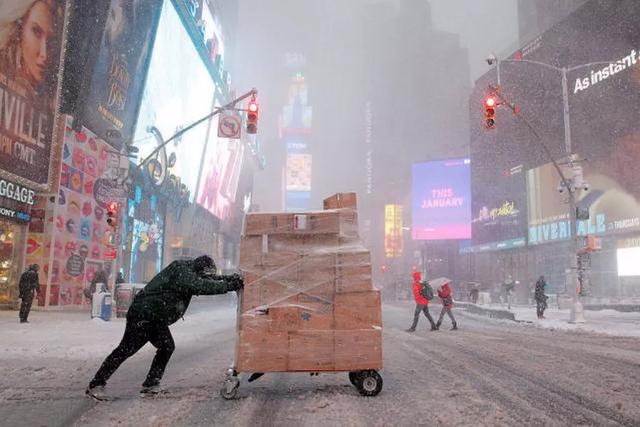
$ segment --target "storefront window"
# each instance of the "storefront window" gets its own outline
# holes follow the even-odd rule
[[[0,306],[14,304],[18,298],[18,283],[20,275],[20,268],[23,262],[23,251],[24,227],[14,223],[0,220]]]

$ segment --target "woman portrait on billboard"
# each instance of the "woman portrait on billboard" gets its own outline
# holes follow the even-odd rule
[[[53,66],[58,63],[55,55],[59,52],[58,45],[58,22],[63,10],[58,0],[3,0],[0,4],[0,72],[23,87],[28,98],[33,98],[45,95],[48,102],[54,94],[57,73]]]

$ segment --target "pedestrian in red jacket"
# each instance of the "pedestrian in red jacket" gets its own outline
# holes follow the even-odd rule
[[[414,332],[416,328],[419,318],[422,311],[429,321],[431,325],[431,331],[437,330],[436,324],[434,323],[433,319],[430,314],[428,309],[429,299],[424,296],[422,291],[423,287],[421,281],[421,273],[417,271],[413,273],[413,292],[416,304],[412,326],[405,331],[410,332]]]
[[[452,322],[453,326],[451,330],[457,330],[457,324],[452,312],[453,305],[453,301],[452,290],[450,287],[448,282],[445,282],[438,290],[438,296],[440,297],[442,305],[442,309],[438,320],[436,324],[436,328],[438,329],[442,323],[445,313],[447,313]]]

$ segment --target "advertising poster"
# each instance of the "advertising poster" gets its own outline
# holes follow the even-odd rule
[[[236,200],[239,179],[242,171],[244,152],[244,147],[241,140],[214,137],[210,140],[204,157],[205,161],[196,202],[221,220],[227,219]]]
[[[579,234],[615,234],[640,231],[640,173],[637,167],[640,157],[640,37],[637,24],[640,20],[640,4],[632,0],[589,2],[588,6],[579,9],[567,19],[524,47],[516,55],[521,58],[575,69],[567,73],[571,132],[571,151],[584,161],[580,163],[588,191],[578,191],[579,206],[590,211],[590,221],[579,224]],[[503,85],[522,108],[522,114],[541,132],[555,159],[565,157],[563,106],[561,92],[562,72],[515,62],[500,68]],[[518,155],[526,170],[540,168],[537,172],[532,172],[527,191],[529,199],[529,239],[532,244],[563,239],[561,215],[568,215],[549,208],[552,200],[563,199],[557,192],[558,179],[548,165],[550,159],[544,156],[535,137],[524,127],[498,116],[498,126],[505,125],[509,136],[496,144],[512,144],[512,156]]]
[[[36,1],[32,0],[3,0],[0,4],[0,84],[0,170],[5,171],[9,176],[24,179],[41,188],[47,185],[49,180],[49,166],[51,155],[55,113],[57,101],[58,78],[64,20],[65,1],[61,0]]]
[[[145,159],[157,146],[157,141],[148,131],[149,127],[156,127],[165,140],[213,111],[215,86],[205,65],[198,53],[172,2],[165,1],[161,9],[157,32],[141,103],[133,142],[139,149],[139,159]],[[210,137],[209,146],[215,145],[217,126],[217,120],[212,124],[209,120],[193,128],[166,146],[167,154],[176,153],[176,163],[171,170],[190,191],[192,202],[196,191],[199,169],[207,135]]]
[[[470,159],[448,159],[413,164],[412,187],[412,216],[413,223],[412,236],[414,240],[428,240],[471,239],[471,200],[470,177]]]
[[[568,208],[567,191],[559,192],[560,177],[551,163],[549,164],[527,171],[527,181],[529,244],[536,244],[569,239],[572,235]],[[603,234],[608,230],[615,230],[615,224],[623,221],[630,212],[616,209],[618,205],[607,206],[598,202],[603,195],[601,191],[591,189],[587,191],[578,191],[576,204],[579,209],[589,212],[589,220],[578,220],[578,236]],[[560,167],[566,177],[572,176],[572,169],[565,165]]]
[[[130,141],[133,135],[133,128],[138,110],[140,97],[148,63],[162,0],[128,1],[110,0],[104,32],[95,67],[91,76],[90,89],[83,106],[81,119],[84,125],[95,132],[99,137],[106,140],[119,150],[123,141]],[[108,131],[117,131],[121,138],[111,138]]]
[[[108,178],[113,171],[108,168],[109,153],[112,149],[107,143],[85,128],[80,131],[73,131],[71,117],[65,117],[66,125],[64,135],[60,187],[56,206],[47,211],[47,227],[51,227],[52,231],[44,242],[37,226],[28,233],[28,256],[41,265],[41,269],[47,277],[51,274],[51,284],[50,305],[78,305],[88,303],[83,296],[83,289],[87,288],[99,266],[104,267],[105,263],[110,264],[105,255],[115,248],[111,243],[112,228],[106,223],[106,210],[96,198],[94,188],[96,180]],[[53,264],[49,265],[50,252],[53,251]]]
[[[385,236],[384,245],[386,258],[394,258],[402,256],[403,250],[403,209],[402,205],[389,204],[385,206]]]
[[[311,191],[311,178],[312,158],[311,154],[287,154],[286,167],[286,191]]]

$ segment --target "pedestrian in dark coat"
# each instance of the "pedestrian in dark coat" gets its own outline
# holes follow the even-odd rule
[[[28,317],[33,301],[35,293],[40,293],[39,277],[38,273],[39,267],[37,264],[31,264],[28,268],[20,277],[19,286],[19,295],[21,299],[21,304],[19,314],[20,323],[28,323]]]
[[[452,291],[449,285],[449,282],[446,282],[440,286],[438,290],[438,295],[441,300],[442,305],[442,309],[440,313],[439,318],[436,324],[436,328],[439,329],[442,323],[445,313],[448,315],[451,320],[453,325],[452,330],[457,330],[457,324],[452,312],[453,304],[453,300]]]
[[[544,312],[547,307],[547,301],[548,297],[545,293],[546,282],[542,274],[536,283],[534,294],[534,298],[536,302],[536,307],[537,315],[538,319],[544,319]]]
[[[243,279],[237,274],[222,276],[215,275],[215,264],[209,256],[202,256],[193,260],[175,261],[154,277],[135,297],[127,313],[125,331],[122,340],[116,349],[107,357],[89,385],[87,394],[96,397],[100,395],[109,378],[125,360],[133,355],[148,342],[157,348],[157,351],[146,379],[143,384],[142,393],[159,393],[159,384],[175,346],[169,327],[184,315],[193,296],[223,294],[230,291],[237,291],[243,287]]]
[[[422,312],[431,324],[431,330],[436,330],[436,326],[429,312],[428,308],[429,300],[422,294],[421,273],[416,271],[413,274],[414,283],[413,281],[413,293],[416,304],[414,315],[413,322],[410,328],[405,331],[410,332],[414,332],[417,326],[420,314]]]

